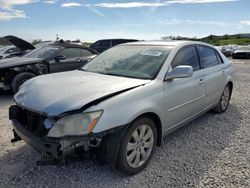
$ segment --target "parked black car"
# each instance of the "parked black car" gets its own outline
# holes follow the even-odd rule
[[[233,52],[232,57],[235,59],[250,59],[250,46],[244,46],[246,47],[242,47],[238,49]]]
[[[9,58],[17,56],[22,56],[30,51],[35,49],[35,47],[31,44],[26,41],[15,36],[5,36],[1,38],[0,38],[1,40],[0,41],[4,43],[5,45],[7,44],[8,46],[0,48],[0,59]]]
[[[90,46],[92,48],[101,53],[102,52],[116,45],[129,42],[135,42],[139,40],[131,39],[106,39],[104,40],[99,40],[95,42],[95,43]]]
[[[0,89],[5,90],[11,89],[15,94],[17,92],[21,84],[27,80],[38,75],[73,70],[78,69],[87,63],[91,59],[97,56],[98,52],[90,48],[79,45],[67,43],[61,41],[33,50],[25,55],[21,57],[17,57],[6,59],[0,60]]]

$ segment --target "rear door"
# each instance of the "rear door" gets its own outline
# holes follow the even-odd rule
[[[50,71],[51,73],[58,72],[74,70],[79,68],[80,66],[81,68],[81,49],[79,48],[64,48],[60,53],[56,55],[63,55],[67,59],[59,60],[54,59],[49,62],[50,67]]]
[[[197,47],[202,64],[202,67],[205,71],[204,83],[206,90],[206,105],[209,106],[213,105],[213,104],[217,103],[220,98],[222,93],[225,86],[226,79],[225,72],[225,66],[220,56],[216,50],[210,47],[202,45],[197,45]]]
[[[165,81],[164,90],[165,88],[165,95],[167,104],[167,108],[166,117],[167,115],[168,128],[176,126],[182,123],[191,118],[198,113],[203,110],[204,106],[205,94],[205,88],[203,84],[204,70],[201,69],[201,67],[197,51],[195,45],[189,45],[179,50],[171,65],[172,69],[180,65],[188,65],[192,66],[194,71],[192,77],[175,79],[169,81]]]

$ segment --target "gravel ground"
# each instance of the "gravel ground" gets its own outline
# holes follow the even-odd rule
[[[109,166],[96,164],[91,161],[76,162],[65,166],[47,166],[37,167],[35,161],[39,160],[39,154],[22,141],[14,144],[9,143],[12,137],[11,124],[8,118],[8,106],[13,103],[9,93],[0,94],[0,123],[1,127],[0,136],[0,187],[213,187],[250,187],[250,118],[249,114],[250,106],[250,60],[248,61],[234,61],[237,77],[232,98],[231,103],[226,113],[220,115],[212,113],[207,113],[186,126],[176,131],[172,134],[165,138],[162,146],[158,148],[152,160],[146,169],[137,175],[130,177],[124,175],[120,173],[115,169]]]

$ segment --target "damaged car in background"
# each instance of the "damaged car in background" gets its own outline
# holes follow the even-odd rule
[[[13,94],[17,92],[21,84],[27,80],[36,76],[51,73],[67,71],[78,69],[87,63],[91,59],[95,57],[99,53],[94,50],[90,48],[86,47],[82,45],[72,44],[62,41],[58,42],[55,42],[51,44],[35,49],[21,57],[16,57],[12,58],[4,59],[0,61],[0,90],[12,90]],[[21,43],[20,46],[25,44]]]
[[[44,164],[54,162],[66,161],[75,153],[89,153],[93,159],[114,165],[123,172],[129,175],[136,174],[146,167],[152,157],[156,147],[161,145],[163,137],[202,114],[212,109],[219,114],[225,112],[229,104],[233,88],[232,65],[223,54],[211,46],[200,42],[177,41],[163,42],[157,41],[148,42],[144,41],[119,45],[104,52],[91,61],[81,69],[68,72],[40,76],[29,80],[24,83],[14,98],[16,104],[10,107],[9,117],[13,124],[14,138],[12,142],[23,140],[41,153],[42,157],[38,164]]]
[[[4,45],[2,46],[4,47],[0,48],[0,60],[2,59],[14,57],[18,56],[22,56],[27,53],[36,48],[31,44],[26,41],[15,36],[6,36],[0,38],[0,45]]]
[[[239,48],[232,53],[232,58],[237,59],[250,59],[250,45],[248,46],[244,46]]]

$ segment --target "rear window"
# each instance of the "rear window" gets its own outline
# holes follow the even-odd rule
[[[103,40],[105,41],[100,41],[95,45],[100,46],[109,47],[110,45],[110,41],[108,40]]]
[[[217,52],[216,51],[217,58],[219,62],[220,65],[221,63],[222,65],[223,61],[219,53]]]
[[[124,40],[113,40],[112,43],[113,47],[115,45],[121,44],[125,42]]]
[[[220,65],[218,58],[217,59],[217,54],[215,50],[209,47],[203,46],[198,46],[198,50],[201,60],[203,64],[203,67],[206,68],[218,65],[219,63]]]

